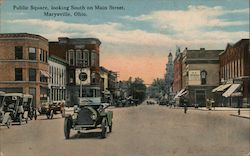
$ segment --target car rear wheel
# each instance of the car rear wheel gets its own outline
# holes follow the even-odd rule
[[[111,124],[109,127],[109,131],[111,134],[112,130],[112,121]]]
[[[35,109],[34,114],[34,119],[37,120],[37,113]]]
[[[22,114],[19,114],[19,125],[23,124],[22,123]]]
[[[102,138],[106,138],[107,136],[107,128],[108,126],[106,117],[105,116],[102,120],[101,127],[102,131],[101,132],[101,136]]]
[[[11,124],[11,117],[9,116],[6,122],[7,129],[8,128],[10,128]]]
[[[54,115],[53,110],[51,110],[50,113],[50,119],[54,118],[53,117],[53,113]]]
[[[71,119],[67,117],[66,119],[65,117],[64,126],[64,131],[65,139],[69,139],[70,135],[71,123]]]

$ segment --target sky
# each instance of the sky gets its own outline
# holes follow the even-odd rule
[[[119,73],[119,80],[127,80],[130,76],[142,78],[146,84],[150,84],[154,79],[164,77],[168,54],[171,52],[175,55],[176,46],[180,47],[181,51],[186,47],[189,49],[198,49],[202,48],[209,49],[225,49],[227,43],[234,43],[243,38],[249,38],[249,0],[147,0],[52,0],[1,0],[0,13],[1,20],[0,29],[0,33],[23,33],[23,32],[41,35],[51,41],[57,41],[59,37],[80,38],[91,37],[98,38],[102,43],[100,49],[100,64],[106,68],[115,71]],[[71,14],[69,16],[45,16],[43,12]],[[110,6],[121,8],[117,10],[110,9]],[[82,10],[72,9],[77,7]],[[98,6],[104,9],[97,9]],[[60,9],[52,9],[52,7]]]

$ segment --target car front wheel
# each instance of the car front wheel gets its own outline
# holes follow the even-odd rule
[[[71,125],[71,119],[67,117],[66,119],[65,117],[64,126],[64,131],[65,139],[69,139],[70,135]]]
[[[105,116],[102,120],[101,127],[102,131],[101,132],[101,136],[102,138],[106,138],[107,136],[107,128],[108,126],[106,117]]]

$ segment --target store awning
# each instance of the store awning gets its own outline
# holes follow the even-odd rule
[[[242,84],[232,84],[230,88],[225,92],[222,94],[222,96],[227,97],[231,96],[241,85]]]
[[[213,89],[212,92],[218,92],[223,91],[232,85],[233,84],[223,84],[225,85],[221,85]]]
[[[239,97],[244,95],[240,92],[235,92],[230,95],[233,97]]]
[[[188,92],[187,90],[183,92],[178,96],[180,97],[185,95],[189,93]]]
[[[179,96],[186,90],[184,89],[180,90],[175,96],[174,99],[179,98],[177,97],[181,97]]]
[[[224,85],[219,85],[221,86],[218,86],[212,90],[212,92],[216,92],[217,90],[223,86]]]
[[[46,71],[40,70],[41,77],[42,76],[49,78],[50,76],[50,74]]]
[[[231,86],[233,84],[226,84],[224,85],[220,88],[216,91],[223,91]]]

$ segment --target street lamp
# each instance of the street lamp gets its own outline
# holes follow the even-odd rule
[[[82,62],[79,64],[81,65],[80,68],[81,66],[80,71],[79,77],[80,81],[80,98],[82,98],[82,81],[85,81],[87,78],[87,74],[86,73],[82,71],[83,67],[83,62],[85,65],[85,67],[87,63],[86,60],[82,59],[78,59],[78,61]]]

